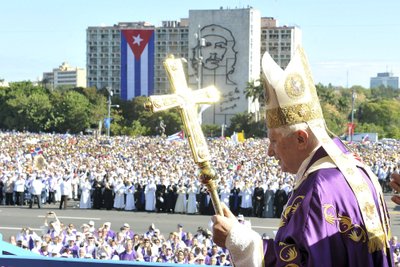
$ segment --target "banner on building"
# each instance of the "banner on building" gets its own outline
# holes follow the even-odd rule
[[[154,30],[144,29],[127,29],[125,30],[121,30],[121,98],[125,100],[130,100],[135,97],[140,96],[148,96],[154,94]]]

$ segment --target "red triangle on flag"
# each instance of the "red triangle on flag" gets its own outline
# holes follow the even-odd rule
[[[143,51],[148,43],[154,32],[154,30],[134,29],[136,30],[123,30],[121,31],[126,40],[134,54],[136,60],[139,60]]]
[[[182,139],[184,139],[184,135],[185,137],[184,132],[183,130],[179,132],[179,137]]]

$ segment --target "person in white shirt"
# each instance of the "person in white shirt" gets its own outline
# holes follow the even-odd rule
[[[117,179],[116,183],[114,185],[114,191],[115,195],[114,199],[114,203],[113,207],[118,210],[122,210],[125,206],[125,194],[126,188],[124,184],[122,179]]]
[[[64,178],[60,185],[61,197],[61,199],[59,209],[62,209],[63,205],[65,210],[67,207],[67,201],[71,193],[72,189],[71,179],[67,178],[69,177],[64,177]]]
[[[80,202],[79,207],[82,209],[90,209],[91,207],[91,197],[90,195],[92,187],[88,177],[83,179],[80,186],[81,191]]]
[[[14,190],[16,198],[16,205],[22,206],[24,202],[24,197],[25,183],[25,179],[21,176],[19,176],[14,183]]]
[[[30,189],[31,193],[31,198],[29,208],[32,208],[32,206],[35,200],[37,201],[38,207],[40,210],[41,206],[41,195],[43,187],[43,185],[40,177],[38,175],[35,180],[32,181]]]

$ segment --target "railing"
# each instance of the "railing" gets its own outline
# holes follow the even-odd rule
[[[105,266],[103,267],[119,266],[135,266],[158,267],[162,266],[167,267],[176,267],[176,264],[166,263],[139,262],[107,260],[85,259],[63,258],[50,258],[38,255],[33,253],[28,250],[23,249],[6,242],[2,240],[2,236],[0,233],[0,267],[91,267],[95,266],[98,267]],[[182,267],[189,267],[194,265],[180,265]]]

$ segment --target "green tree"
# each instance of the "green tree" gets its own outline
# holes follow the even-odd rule
[[[52,84],[50,84],[50,80],[47,78],[43,78],[41,81],[42,87],[46,89],[53,89],[52,86]]]
[[[264,103],[265,99],[264,92],[264,88],[263,83],[261,79],[256,79],[258,80],[253,80],[249,82],[247,82],[246,89],[245,87],[244,91],[246,98],[253,99],[258,99],[259,103]]]
[[[36,132],[46,130],[48,123],[48,114],[52,112],[52,106],[47,91],[43,88],[35,86],[31,83],[27,82],[22,82],[20,83],[13,83],[7,91],[6,101],[4,103],[2,109],[6,109],[3,119],[4,126],[9,129],[22,130],[27,130]]]
[[[221,126],[214,124],[202,124],[201,127],[205,137],[220,137],[221,135]],[[224,135],[226,136],[225,132]]]
[[[55,104],[56,114],[64,119],[63,120],[58,127],[59,132],[64,132],[68,131],[72,133],[78,133],[90,127],[90,104],[88,99],[83,95],[75,91],[71,90],[66,90],[62,95],[61,102],[56,105]]]
[[[360,107],[358,117],[361,123],[373,123],[381,126],[392,125],[400,125],[400,102],[396,100],[389,100],[385,99],[383,100],[376,100],[361,104]]]
[[[400,138],[397,134],[400,126],[400,101],[393,99],[392,100],[386,99],[380,99],[367,102],[360,105],[357,116],[361,124],[374,125],[381,127],[383,130],[382,137],[396,138]]]
[[[140,136],[147,135],[149,131],[150,130],[146,127],[141,125],[140,121],[136,120],[135,119],[132,123],[131,127],[128,129],[130,129],[129,134],[131,136]]]
[[[357,132],[370,133],[378,133],[378,138],[381,138],[385,136],[385,133],[383,127],[375,124],[367,123],[359,123],[361,124],[356,124],[356,128]]]
[[[142,126],[146,127],[148,135],[159,135],[159,130],[160,122],[162,119],[165,125],[165,134],[168,135],[178,132],[182,129],[182,123],[178,109],[172,109],[154,113],[146,109],[145,108],[145,104],[149,98],[141,96],[133,99],[129,103],[129,105],[124,105],[123,112],[124,115],[130,117],[126,121],[128,125],[131,125],[133,121],[138,120]]]
[[[265,121],[260,121],[256,122],[252,119],[252,115],[248,113],[238,113],[232,117],[230,121],[230,125],[227,129],[227,133],[225,134],[229,136],[232,135],[234,131],[235,132],[239,132],[244,131],[245,135],[246,138],[251,137],[266,137]]]
[[[337,135],[341,135],[346,132],[347,119],[345,115],[345,114],[339,112],[336,107],[329,103],[321,103],[321,107],[324,115],[325,121],[329,130],[330,130]]]
[[[87,88],[75,88],[75,90],[83,95],[89,100],[90,120],[90,127],[95,128],[96,128],[99,122],[103,120],[106,116],[107,112],[107,99],[103,94],[97,93],[97,91],[95,87],[91,87]],[[120,120],[123,120],[122,116]]]
[[[389,99],[398,98],[400,94],[400,90],[397,90],[390,87],[388,87],[381,85],[380,87],[376,88],[371,88],[371,98],[379,100],[380,99]]]

